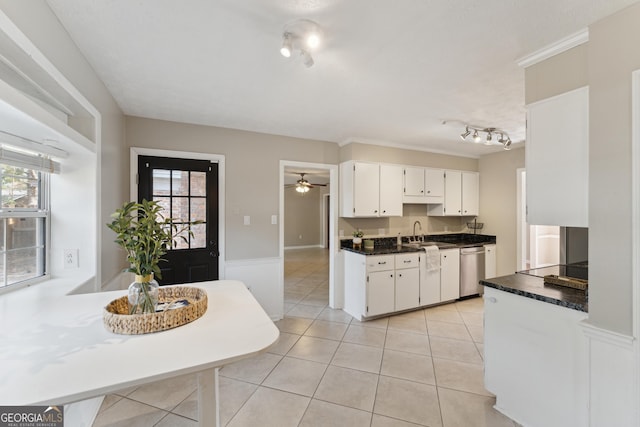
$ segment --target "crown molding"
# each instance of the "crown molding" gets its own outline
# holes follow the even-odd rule
[[[589,41],[589,32],[587,27],[586,29],[581,30],[555,42],[519,59],[516,62],[519,67],[525,68],[543,61],[551,57],[566,51],[572,48],[585,43]]]
[[[386,141],[363,138],[349,138],[338,144],[341,147],[354,143],[369,145],[374,145],[407,150],[424,152],[468,158],[479,159],[482,155],[474,155],[457,152],[453,150],[437,150],[406,144],[402,144]]]

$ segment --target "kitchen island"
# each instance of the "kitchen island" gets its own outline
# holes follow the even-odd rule
[[[546,284],[543,278],[525,274],[515,274],[480,281],[485,288],[484,345],[485,377],[485,388],[496,395],[496,409],[525,426],[587,426],[587,343],[579,323],[587,319],[588,295],[586,291]]]

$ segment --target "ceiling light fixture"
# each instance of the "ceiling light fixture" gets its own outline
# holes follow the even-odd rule
[[[502,145],[505,150],[509,150],[511,146],[512,142],[508,134],[504,130],[492,127],[483,128],[465,124],[465,131],[459,135],[465,142],[468,135],[469,136],[473,130],[473,142],[480,143],[483,137],[478,133],[486,133],[485,145]],[[500,136],[496,140],[492,137],[499,134]],[[443,122],[444,125],[447,122]]]
[[[288,58],[292,57],[293,50],[298,50],[302,59],[303,64],[308,68],[314,65],[314,60],[311,54],[314,51],[321,45],[322,39],[322,34],[319,25],[311,20],[303,19],[299,19],[287,24],[284,29],[283,35],[282,46],[280,52],[284,57]]]
[[[280,52],[284,57],[288,58],[291,56],[292,46],[291,36],[290,33],[286,32],[283,35],[283,39],[282,48],[281,46]]]

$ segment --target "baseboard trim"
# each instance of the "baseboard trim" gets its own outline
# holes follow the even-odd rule
[[[634,342],[635,341],[634,337],[601,328],[584,321],[580,323],[585,335],[591,339],[594,339],[598,341],[624,348],[628,350],[633,350]]]
[[[300,249],[319,248],[324,248],[324,245],[320,244],[316,244],[318,245],[310,245],[294,246],[290,246],[284,247],[284,250],[293,250]]]

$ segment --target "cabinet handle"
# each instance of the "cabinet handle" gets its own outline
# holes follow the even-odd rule
[[[421,193],[424,193],[424,190],[421,190]]]
[[[378,211],[379,210],[374,210],[374,213],[377,213]]]
[[[386,213],[386,210],[383,210],[382,213]]]
[[[430,194],[430,190],[429,191],[428,189],[427,194]]]
[[[402,261],[406,264],[406,263],[410,263],[413,261],[409,260],[404,260],[406,261]]]
[[[402,274],[399,274],[399,277],[402,277]]]
[[[379,260],[378,264],[381,265],[382,265],[386,264],[386,260],[385,262],[380,262]]]

